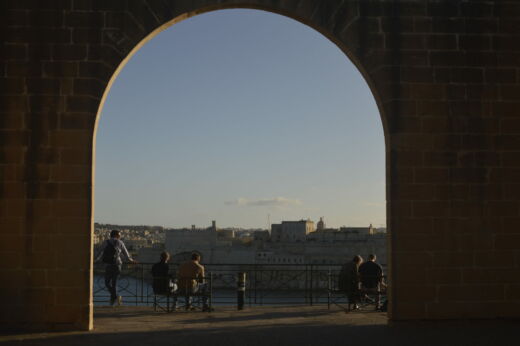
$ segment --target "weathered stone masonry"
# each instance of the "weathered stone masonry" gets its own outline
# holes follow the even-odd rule
[[[336,43],[360,69],[371,87],[380,109],[386,135],[389,248],[392,281],[389,317],[394,320],[423,319],[520,317],[520,64],[520,1],[406,0],[320,0],[245,0],[241,1],[221,0],[4,0],[0,2],[0,314],[1,329],[87,329],[92,327],[91,278],[91,248],[94,138],[97,114],[110,81],[123,61],[143,39],[152,37],[161,26],[206,11],[235,7],[258,8],[286,15],[314,28]]]

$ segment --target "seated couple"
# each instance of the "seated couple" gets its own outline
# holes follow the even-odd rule
[[[203,311],[209,311],[210,307],[208,304],[207,285],[204,281],[204,267],[200,263],[200,255],[197,253],[193,253],[190,261],[180,264],[176,278],[176,283],[170,279],[168,261],[170,257],[169,252],[161,252],[160,262],[153,265],[152,270],[153,282],[152,286],[155,294],[173,294],[173,309],[176,309],[178,295],[183,295],[187,297],[186,306],[186,310],[192,309],[192,295],[199,295],[202,297]]]
[[[359,309],[359,301],[367,299],[373,301],[367,296],[371,295],[374,296],[375,310],[382,310],[387,307],[381,305],[381,293],[386,290],[386,285],[384,282],[383,268],[376,261],[376,255],[370,254],[367,262],[363,262],[362,257],[358,255],[354,256],[353,260],[342,267],[339,277],[338,287],[347,294],[349,309],[350,311],[353,304],[353,310]]]

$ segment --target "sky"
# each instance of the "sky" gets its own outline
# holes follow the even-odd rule
[[[108,94],[97,128],[95,187],[95,221],[102,223],[152,225],[170,227],[209,226],[214,219],[220,227],[267,228],[268,224],[288,220],[310,219],[316,221],[323,216],[327,227],[385,225],[385,153],[383,128],[375,101],[367,84],[355,66],[338,47],[312,28],[284,16],[257,10],[221,10],[195,16],[176,24],[157,35],[136,52],[116,78]]]

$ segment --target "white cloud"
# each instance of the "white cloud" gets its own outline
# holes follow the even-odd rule
[[[239,198],[235,200],[231,201],[226,201],[225,204],[228,205],[244,206],[255,207],[274,207],[293,206],[297,206],[302,205],[301,200],[297,199],[288,198],[282,197],[274,197],[276,198],[264,199],[260,199],[252,200],[244,198]]]

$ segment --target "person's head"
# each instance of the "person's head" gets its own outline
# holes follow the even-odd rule
[[[169,258],[170,258],[170,254],[168,252],[164,251],[160,254],[160,258],[161,262],[168,262]]]
[[[358,265],[362,263],[363,261],[362,257],[360,255],[356,255],[355,257],[354,255],[353,262]]]
[[[110,232],[110,237],[113,238],[120,239],[121,237],[121,232],[119,230],[115,230],[115,229]]]
[[[192,253],[191,258],[194,261],[199,262],[201,257],[200,254],[196,253]]]
[[[376,255],[374,254],[369,254],[368,257],[368,261],[370,261],[375,262],[376,260]]]

